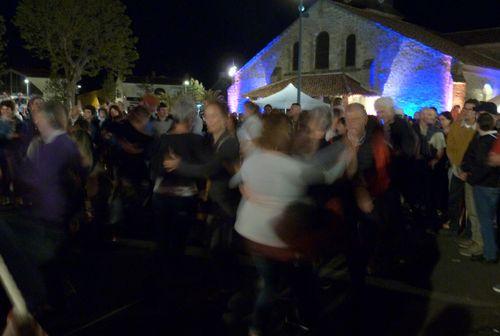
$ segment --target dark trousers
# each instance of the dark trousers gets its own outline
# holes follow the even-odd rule
[[[166,196],[159,194],[154,194],[153,199],[153,207],[154,219],[157,237],[157,241],[160,247],[162,255],[162,266],[165,276],[172,278],[178,276],[182,271],[183,262],[182,262],[189,233],[195,221],[196,211],[196,197],[178,197]]]
[[[465,182],[461,180],[452,174],[450,185],[449,194],[448,210],[450,219],[450,227],[452,232],[457,233],[460,231],[460,220],[465,207]]]
[[[42,222],[26,217],[18,216],[15,220],[6,220],[0,221],[0,253],[3,257],[13,277],[25,298],[30,309],[33,310],[42,305],[47,303],[47,287],[45,281],[45,277],[42,273],[42,269],[52,262],[66,239],[66,234],[59,230],[53,228]]]
[[[317,280],[311,264],[306,262],[283,262],[274,260],[260,256],[254,256],[254,260],[257,271],[263,281],[263,285],[259,292],[255,303],[253,321],[251,328],[256,331],[265,333],[269,327],[269,319],[276,300],[281,289],[285,288],[283,285],[290,287],[295,305],[302,321],[309,325],[313,323],[318,311],[318,292]]]
[[[484,244],[484,249],[483,254],[485,259],[490,260],[495,260],[498,255],[498,247],[496,239],[496,232],[495,223],[497,223],[497,210],[500,199],[500,188],[495,188],[479,186],[474,186],[473,192],[476,209],[480,224],[480,229]]]

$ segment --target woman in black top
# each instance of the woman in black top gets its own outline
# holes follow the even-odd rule
[[[196,178],[183,176],[174,171],[168,171],[164,166],[164,161],[169,158],[178,157],[184,162],[191,164],[199,164],[205,161],[204,156],[206,152],[202,136],[191,133],[192,122],[196,114],[195,102],[183,97],[178,100],[172,108],[171,113],[174,120],[174,125],[169,134],[163,134],[156,144],[151,164],[154,187],[153,192],[153,209],[155,225],[157,229],[157,236],[162,249],[167,259],[164,265],[170,268],[172,274],[178,274],[189,230],[195,219],[198,190]]]

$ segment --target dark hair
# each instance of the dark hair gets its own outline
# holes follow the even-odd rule
[[[73,126],[73,130],[75,130],[79,129],[86,132],[89,132],[90,128],[90,123],[84,119],[82,118],[78,118]]]
[[[302,106],[298,103],[292,103],[291,106],[296,106],[300,107]]]
[[[149,114],[150,116],[148,109],[142,105],[137,105],[137,106],[133,108],[127,116],[129,120],[137,120],[141,118],[149,118]]]
[[[268,106],[269,107],[272,109],[272,105],[268,104],[267,103],[264,107],[265,110]]]
[[[476,108],[479,104],[479,101],[476,99],[469,99],[465,101],[464,105],[467,104],[473,104]]]
[[[485,112],[490,114],[495,115],[498,113],[496,104],[492,102],[482,102],[476,107],[476,111],[479,112]]]
[[[334,98],[332,103],[334,106],[338,106],[342,104],[343,100],[343,99],[339,97],[335,97],[337,98]]]
[[[47,118],[51,126],[56,129],[65,129],[67,125],[68,113],[66,107],[62,104],[55,102],[47,102],[44,106],[42,112]]]
[[[119,118],[119,119],[123,118],[123,112],[118,105],[111,105],[109,108],[108,112],[111,119],[114,119]],[[111,114],[111,110],[113,109],[117,111],[118,111],[119,115],[118,117],[113,117]]]
[[[345,127],[346,123],[345,117],[341,117],[338,122],[341,124],[343,124]]]
[[[1,102],[0,101],[0,106],[4,106],[10,108],[14,113],[16,106],[15,104],[14,101],[10,100],[5,100]]]
[[[31,97],[31,100],[30,98],[27,104],[29,109],[30,107],[31,109],[31,107],[36,100],[42,100],[43,103],[44,99],[41,96],[35,95]]]
[[[98,113],[102,111],[104,111],[107,116],[108,114],[108,112],[106,108],[102,107],[101,107],[98,109]]]
[[[161,108],[167,108],[167,106],[164,102],[160,102],[160,104],[158,106],[158,110]]]
[[[488,131],[492,130],[495,126],[495,120],[491,114],[489,113],[481,113],[477,119],[477,123],[481,131]]]
[[[256,144],[261,148],[271,150],[275,150],[284,153],[288,153],[291,148],[291,129],[288,117],[283,114],[271,114],[264,116],[263,121],[262,133],[259,138],[256,139]]]
[[[96,112],[96,110],[94,106],[90,105],[85,105],[83,108],[83,110],[87,110],[86,109],[91,111],[92,116],[95,116]]]
[[[453,117],[451,113],[452,112],[446,111],[442,112],[439,116],[443,116],[444,117],[450,121],[453,121]]]
[[[250,101],[248,101],[244,103],[244,107],[248,108],[249,109],[255,114],[260,114],[260,109],[258,105]]]
[[[433,106],[432,106],[428,108],[431,109],[435,111],[437,116],[439,114],[437,108]]]
[[[334,108],[332,109],[333,115],[334,118],[338,118],[341,117],[342,113],[342,110],[338,108]]]
[[[224,117],[227,118],[229,115],[229,108],[227,104],[223,102],[217,101],[212,101],[208,102],[205,108],[209,106],[214,106],[218,109],[220,114]]]

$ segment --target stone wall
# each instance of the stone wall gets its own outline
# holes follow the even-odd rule
[[[453,89],[453,82],[450,74],[452,58],[417,41],[406,37],[384,26],[356,15],[348,10],[328,0],[322,0],[315,3],[308,11],[309,17],[304,19],[303,44],[303,73],[334,72],[345,72],[358,81],[366,88],[383,95],[390,95],[406,113],[412,114],[424,106],[436,106],[440,111],[451,108]],[[293,46],[298,40],[299,23],[295,21],[286,31],[275,39],[241,69],[235,77],[235,82],[228,91],[230,107],[232,111],[241,111],[241,104],[245,100],[242,94],[271,83],[271,75],[276,67],[281,68],[282,78],[296,75],[292,68],[293,56]],[[315,70],[316,35],[324,31],[328,32],[330,38],[329,69]],[[354,67],[345,68],[346,39],[351,33],[356,35],[356,63]]]

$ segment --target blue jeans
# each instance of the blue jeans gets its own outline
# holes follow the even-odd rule
[[[498,248],[496,240],[495,224],[497,215],[497,209],[500,196],[500,188],[494,188],[479,186],[474,186],[473,192],[476,209],[480,224],[480,228],[484,243],[483,255],[486,260],[494,260],[497,258]]]

